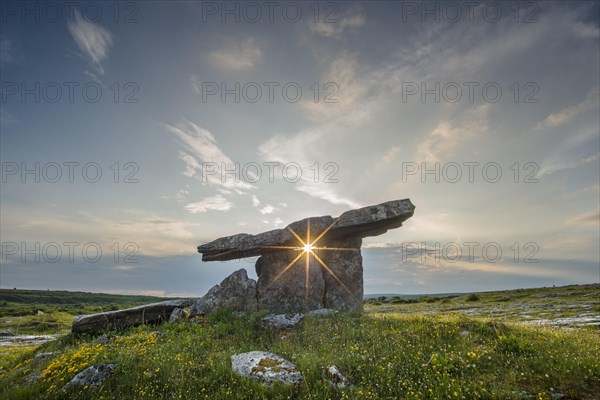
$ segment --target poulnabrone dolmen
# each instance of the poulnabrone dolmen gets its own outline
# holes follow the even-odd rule
[[[192,308],[192,315],[209,313],[218,304],[241,310],[260,308],[270,311],[296,311],[328,308],[354,310],[361,310],[363,299],[363,272],[361,250],[362,241],[364,237],[381,235],[391,229],[400,227],[404,221],[413,215],[415,207],[408,198],[348,211],[335,218],[330,216],[312,217],[291,223],[285,228],[252,235],[244,233],[221,238],[199,246],[198,251],[202,256],[202,261],[222,261],[259,256],[255,265],[258,282],[248,279],[245,269],[238,271],[213,288],[201,299],[195,302]]]

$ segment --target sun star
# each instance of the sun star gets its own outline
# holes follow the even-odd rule
[[[268,246],[268,248],[295,250],[300,252],[274,279],[268,286],[269,287],[274,283],[291,268],[292,268],[301,257],[305,254],[305,261],[304,265],[305,273],[305,301],[307,302],[308,298],[310,282],[309,278],[310,262],[311,255],[335,280],[339,284],[351,295],[351,291],[327,265],[317,254],[314,250],[331,251],[360,251],[360,248],[317,247],[317,242],[337,223],[337,219],[329,226],[315,239],[311,243],[311,237],[310,220],[307,221],[307,232],[305,241],[289,226],[288,229],[298,241],[300,245],[299,247],[287,246]]]

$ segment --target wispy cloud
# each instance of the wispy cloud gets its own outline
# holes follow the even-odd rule
[[[572,106],[565,108],[559,112],[548,115],[545,119],[536,125],[535,129],[552,128],[561,126],[572,120],[580,114],[590,110],[597,110],[600,106],[600,92],[598,87],[594,87],[589,92],[586,98],[580,102]]]
[[[382,155],[382,160],[385,162],[389,162],[393,160],[400,152],[400,147],[398,146],[392,146],[394,147],[389,148],[383,156]]]
[[[68,23],[68,28],[73,38],[80,49],[92,64],[93,68],[101,75],[105,74],[101,64],[108,56],[109,49],[113,41],[111,33],[100,25],[86,21],[81,15],[79,11],[75,9],[74,14],[74,19]]]
[[[1,109],[0,112],[0,123],[4,124],[8,124],[15,123],[19,120],[15,117],[5,109]]]
[[[304,172],[310,171],[310,166],[314,164],[314,160],[321,158],[317,150],[324,148],[325,140],[329,140],[335,137],[339,137],[339,133],[333,130],[340,127],[327,124],[314,129],[309,129],[301,131],[291,136],[277,135],[269,139],[259,146],[259,155],[265,160],[278,162],[285,164],[293,162],[298,164]],[[309,196],[321,199],[337,205],[346,205],[352,207],[357,207],[358,203],[341,194],[339,185],[320,181],[315,182],[312,176],[308,176],[305,172],[294,186],[296,190],[308,194]]]
[[[370,116],[372,108],[372,102],[367,98],[369,86],[366,79],[367,72],[362,68],[358,61],[357,55],[344,52],[331,60],[326,71],[321,79],[322,85],[321,91],[322,98],[317,101],[310,99],[305,100],[300,103],[311,113],[310,117],[317,119],[325,118],[329,121],[334,118],[343,118],[349,123],[363,121]]]
[[[321,19],[317,22],[310,22],[310,30],[319,35],[326,37],[340,38],[347,29],[357,28],[363,26],[365,23],[365,16],[361,13],[355,13],[352,15],[347,15],[340,18],[334,17],[336,21],[325,21],[325,18]]]
[[[418,154],[420,160],[428,162],[435,162],[451,154],[462,146],[468,143],[470,139],[476,138],[486,132],[488,128],[487,119],[487,114],[490,107],[490,103],[486,103],[472,110],[468,110],[457,120],[446,120],[439,122],[435,129],[418,145]]]
[[[117,211],[105,210],[103,214],[75,210],[71,210],[66,214],[47,214],[20,207],[3,205],[3,227],[5,222],[10,229],[3,230],[3,239],[19,242],[54,242],[61,243],[77,241],[81,246],[86,243],[98,243],[103,251],[111,253],[114,243],[118,243],[123,257],[129,254],[134,258],[142,255],[151,256],[162,256],[188,254],[194,248],[198,235],[194,233],[197,228],[197,223],[176,221],[146,210],[121,210]],[[127,243],[132,243],[130,247],[124,248]],[[90,230],[90,225],[95,228]]]
[[[216,196],[207,198],[199,202],[191,203],[187,204],[184,208],[192,214],[203,213],[207,212],[211,210],[222,211],[228,211],[233,207],[233,203],[232,203],[221,195]]]
[[[208,61],[215,67],[233,71],[240,71],[250,69],[259,63],[263,58],[263,51],[254,38],[250,37],[243,41],[238,43],[228,43],[222,48],[208,54]]]
[[[593,211],[577,215],[571,218],[567,222],[567,224],[583,224],[597,226],[600,224],[600,210],[597,209]]]
[[[0,36],[0,65],[3,66],[13,61],[13,56],[11,44],[11,41],[7,38],[3,36]]]
[[[558,171],[577,168],[586,164],[599,161],[600,156],[600,152],[597,151],[598,130],[597,126],[591,126],[581,130],[570,132],[570,135],[564,135],[555,143],[553,143],[553,147],[541,161],[538,175],[541,176],[554,173]]]
[[[253,188],[251,184],[230,178],[224,180],[219,172],[224,165],[228,170],[234,168],[235,164],[219,147],[215,136],[209,131],[189,121],[185,121],[175,126],[166,125],[167,129],[177,137],[185,147],[185,151],[179,151],[179,158],[185,162],[185,170],[183,174],[190,177],[195,177],[205,183],[230,189],[234,189],[241,193],[241,190]],[[212,172],[204,171],[204,178],[202,168],[207,166],[208,163],[211,163]]]

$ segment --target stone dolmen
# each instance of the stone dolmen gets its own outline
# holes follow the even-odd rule
[[[235,281],[244,281],[243,286],[256,293],[235,294],[236,290],[227,280],[209,291],[229,292],[236,306],[248,309],[257,307],[271,311],[296,311],[328,308],[354,310],[361,310],[363,299],[363,273],[361,247],[363,237],[380,235],[391,229],[400,227],[404,221],[413,215],[415,207],[408,199],[387,202],[345,212],[336,218],[330,216],[312,217],[291,223],[286,228],[273,230],[255,235],[244,233],[220,238],[197,247],[203,261],[223,261],[258,256],[255,266],[259,281],[255,284],[245,276],[237,276]],[[192,309],[192,314],[203,314],[202,298]]]

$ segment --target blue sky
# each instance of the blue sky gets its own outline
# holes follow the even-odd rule
[[[1,72],[0,154],[2,162],[0,287],[200,296],[234,270],[243,267],[254,277],[254,260],[202,263],[195,246],[225,235],[263,232],[309,216],[338,215],[348,209],[408,197],[416,206],[416,214],[399,229],[363,241],[365,293],[426,293],[468,291],[600,282],[599,164],[600,146],[599,97],[599,2],[480,2],[475,7],[441,2],[283,2],[271,9],[263,3],[179,1],[46,3],[2,1],[0,38]],[[236,168],[240,179],[222,172]]]

